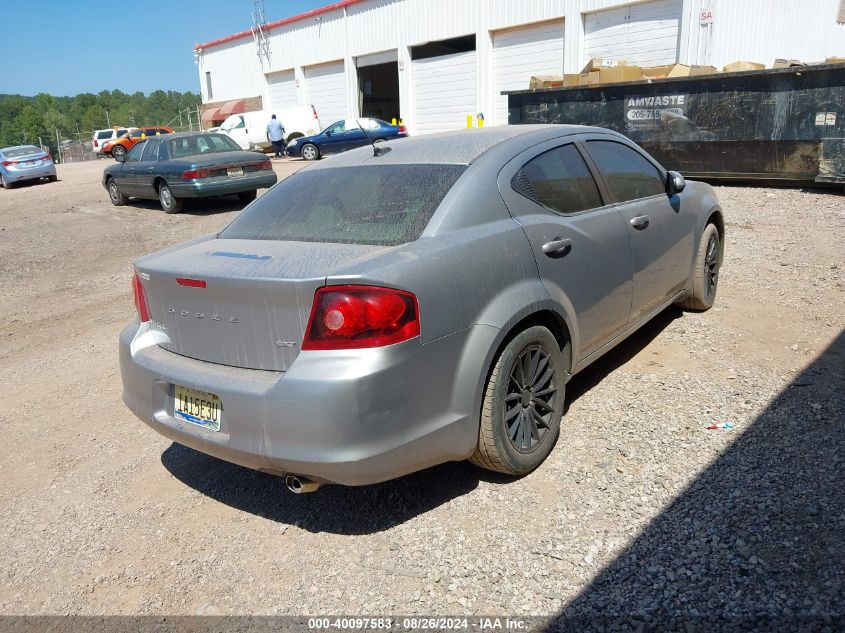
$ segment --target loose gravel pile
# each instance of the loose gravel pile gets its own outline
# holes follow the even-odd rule
[[[279,479],[228,464],[166,441],[133,418],[121,404],[116,354],[116,334],[132,314],[127,262],[146,251],[208,232],[227,222],[237,210],[225,205],[180,216],[164,216],[151,205],[111,208],[102,189],[93,190],[94,167],[68,166],[54,194],[29,188],[0,193],[0,311],[6,332],[0,337],[2,458],[0,462],[0,614],[507,614],[543,616],[552,629],[659,630],[764,629],[842,630],[845,595],[845,196],[831,192],[718,187],[727,220],[726,260],[716,306],[704,315],[670,310],[570,382],[560,441],[548,461],[533,474],[515,481],[458,462],[368,488],[325,487],[313,495],[293,496]],[[726,421],[734,428],[706,429]]]

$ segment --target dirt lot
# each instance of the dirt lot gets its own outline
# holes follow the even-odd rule
[[[197,206],[180,216],[166,216],[153,202],[113,208],[99,181],[105,161],[59,167],[60,182],[0,191],[0,481],[0,614],[416,614],[567,614],[570,618],[620,615],[641,620],[675,614],[712,619],[799,618],[841,615],[845,609],[845,403],[845,276],[845,195],[829,192],[719,187],[727,221],[727,256],[716,307],[705,315],[669,311],[571,383],[559,444],[545,465],[520,481],[498,477],[465,464],[449,464],[386,484],[358,489],[327,487],[312,495],[292,496],[281,480],[221,462],[171,443],[135,419],[122,404],[117,358],[117,333],[133,316],[129,262],[144,253],[219,229],[240,209],[235,200]],[[300,161],[274,164],[281,177],[304,165]],[[732,421],[733,430],[706,430],[707,424]]]

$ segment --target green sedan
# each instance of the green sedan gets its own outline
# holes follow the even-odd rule
[[[137,144],[123,156],[115,156],[116,163],[105,169],[102,182],[115,206],[125,205],[130,197],[159,200],[163,210],[168,213],[177,213],[182,210],[184,199],[235,194],[245,203],[255,199],[258,188],[269,188],[277,182],[277,177],[268,158],[256,152],[244,151],[228,136],[211,133],[179,133],[158,137],[151,137]]]

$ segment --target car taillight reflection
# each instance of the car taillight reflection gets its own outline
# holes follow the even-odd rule
[[[320,288],[315,294],[314,302],[302,346],[302,350],[333,350],[378,347],[398,343],[419,336],[420,328],[418,305],[415,295],[406,291],[372,286],[351,286],[332,286]]]

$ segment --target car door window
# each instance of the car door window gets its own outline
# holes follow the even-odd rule
[[[597,186],[590,171],[577,148],[571,143],[547,151],[528,161],[515,175],[512,180],[512,189],[533,201],[559,213],[568,214],[602,206],[603,202]]]
[[[144,146],[145,146],[141,160],[145,162],[152,161],[156,161],[158,158],[158,152],[159,142],[160,141],[156,140],[145,141]]]
[[[594,140],[587,142],[589,153],[599,169],[615,201],[623,202],[665,193],[666,189],[662,174],[651,162],[633,148],[619,142]]]
[[[145,147],[146,142],[139,142],[127,153],[125,159],[124,163],[132,163],[140,161],[141,154]]]

